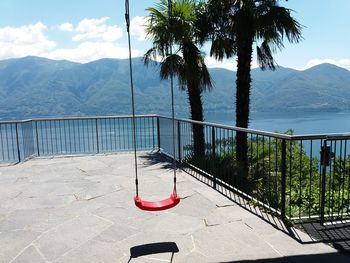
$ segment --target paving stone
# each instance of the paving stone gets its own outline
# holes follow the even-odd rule
[[[185,235],[188,233],[193,233],[197,230],[204,227],[204,221],[197,217],[182,215],[177,215],[170,211],[166,212],[160,213],[155,217],[149,219],[145,221],[139,226],[144,233],[155,232],[164,233],[162,234],[168,233],[181,235]]]
[[[239,213],[235,213],[235,210],[232,209],[232,206],[225,206],[223,207],[217,207],[203,220],[205,220],[205,224],[209,226],[214,226],[218,225],[231,223],[233,222],[242,221],[242,218]]]
[[[53,219],[55,218],[50,218],[50,211],[46,209],[37,209],[39,210],[31,209],[25,209],[23,210],[17,210],[13,212],[8,214],[7,217],[0,220],[0,232],[12,231],[19,230],[29,230],[39,232],[43,232],[49,228],[56,225],[60,221]]]
[[[76,193],[74,195],[77,200],[89,200],[101,197],[112,193],[122,189],[120,186],[113,184],[108,184],[104,182],[97,182]]]
[[[126,260],[123,261],[121,260],[127,256],[119,248],[117,244],[109,242],[101,242],[103,241],[93,239],[86,242],[80,246],[70,251],[58,258],[55,262],[60,263],[74,263],[78,262],[83,263],[105,263],[126,262]]]
[[[61,225],[59,225],[55,228],[41,235],[39,239],[34,242],[35,244],[40,250],[45,257],[49,260],[54,260],[58,258],[69,251],[78,247],[99,234],[112,224],[111,223],[91,215],[86,216],[78,217],[70,221],[67,221]]]
[[[105,206],[98,209],[92,212],[93,214],[101,217],[111,221],[116,224],[123,226],[128,226],[137,229],[138,226],[142,225],[145,221],[156,217],[158,213],[153,213],[142,211],[134,207],[133,201],[129,199],[129,203],[120,204],[120,205],[109,206]],[[128,207],[125,206],[130,206]]]
[[[31,245],[20,254],[13,262],[14,263],[26,263],[30,262],[41,263],[47,262],[40,254],[36,248],[32,245]]]
[[[241,222],[236,222],[231,224],[208,227],[199,231],[194,234],[195,246],[195,251],[196,251],[204,255],[208,258],[213,258],[215,256],[218,262],[225,261],[230,258],[233,258],[242,260],[253,259],[261,257],[270,258],[274,258],[279,256],[279,254],[267,244],[261,240],[257,240],[250,228],[244,226]]]
[[[204,185],[203,186],[194,188],[194,191],[198,193],[206,198],[212,202],[216,204],[216,206],[222,207],[227,206],[234,206],[233,202],[226,197],[220,194],[209,187]]]
[[[31,231],[23,230],[20,230],[16,231],[11,231],[1,232],[0,235],[0,262],[9,262],[13,259],[20,255],[20,253],[34,241],[40,234],[41,233]]]
[[[127,238],[136,234],[136,229],[132,227],[117,223],[112,225],[105,230],[100,233],[99,235],[94,238],[94,240],[106,243],[113,243],[120,242]]]
[[[9,200],[4,202],[2,205],[3,208],[7,208],[11,211],[16,210],[21,210],[29,208],[34,209],[50,208],[68,205],[69,204],[76,200],[74,196],[72,195],[68,195],[70,196],[48,196],[44,198],[35,196],[26,198],[22,197],[20,197],[16,199]]]
[[[216,205],[204,197],[197,193],[197,194],[192,195],[182,200],[181,199],[180,205],[172,209],[172,212],[178,214],[197,217],[203,220],[216,208]]]

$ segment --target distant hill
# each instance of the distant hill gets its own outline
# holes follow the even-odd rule
[[[130,87],[128,60],[104,59],[84,64],[62,61],[58,61],[35,57],[27,57],[18,59],[11,59],[0,61],[0,119],[19,119],[35,117],[74,116],[101,115],[113,115],[130,114],[131,110]],[[280,67],[275,71],[262,71],[256,68],[252,72],[253,83],[251,107],[253,111],[273,111],[286,112],[294,110],[307,111],[337,111],[350,110],[350,71],[328,64],[322,64],[304,71],[299,71]],[[144,67],[141,58],[134,58],[133,63],[136,104],[136,113],[140,114],[153,113],[170,114],[170,99],[169,82],[159,80],[158,65]],[[233,111],[235,106],[235,73],[228,70],[215,68],[210,70],[215,86],[213,90],[204,94],[205,111]],[[186,93],[175,87],[176,112],[183,116],[188,116],[188,105]]]

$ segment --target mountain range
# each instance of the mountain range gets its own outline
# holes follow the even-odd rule
[[[131,113],[131,101],[129,67],[128,60],[118,59],[103,59],[84,64],[67,61],[59,61],[36,57],[25,57],[0,61],[0,119],[19,119],[41,117],[123,115]],[[262,112],[319,111],[343,111],[350,110],[350,71],[331,64],[322,64],[303,71],[280,67],[273,71],[252,70],[251,110]],[[141,58],[133,58],[133,66],[136,108],[136,114],[147,114],[151,113],[169,115],[171,111],[170,104],[170,91],[169,82],[160,80],[159,75],[159,66],[156,62],[146,67],[143,63]],[[213,89],[203,94],[205,112],[233,111],[235,106],[235,72],[214,67],[210,72],[215,85]],[[178,89],[175,84],[175,108],[178,116],[188,117],[188,104],[186,92]]]

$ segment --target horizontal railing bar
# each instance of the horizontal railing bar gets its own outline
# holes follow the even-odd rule
[[[350,132],[348,133],[337,133],[331,134],[333,133],[319,134],[308,134],[294,135],[282,134],[274,132],[270,132],[253,129],[237,127],[233,126],[225,125],[209,122],[203,122],[192,120],[180,118],[176,118],[176,120],[189,123],[199,124],[220,128],[227,129],[235,131],[240,131],[248,133],[250,133],[258,135],[262,135],[276,138],[290,140],[303,140],[326,139],[330,139],[328,140],[337,139],[350,139]],[[159,115],[158,117],[171,120],[171,118],[169,117]]]
[[[120,119],[131,118],[134,116],[130,115],[121,115],[117,116],[103,116],[85,117],[76,117],[58,118],[43,118],[31,119],[34,121],[47,121],[66,120],[83,120],[102,119]],[[156,115],[136,115],[135,118],[140,118],[155,117],[159,117]]]
[[[176,120],[188,123],[199,124],[208,126],[213,127],[226,129],[234,131],[239,131],[259,135],[271,137],[280,139],[293,140],[309,140],[324,139],[333,140],[337,139],[342,140],[350,139],[350,133],[340,133],[312,134],[290,135],[286,134],[282,134],[274,132],[263,131],[254,129],[244,128],[226,125],[209,122],[203,122],[180,118],[176,118]],[[0,121],[0,125],[3,124],[9,124],[24,123],[32,121],[48,121],[71,120],[81,120],[104,119],[119,119],[132,118],[132,115],[117,115],[115,116],[105,116],[83,117],[70,117],[40,118],[36,118],[24,120],[4,121]],[[154,114],[148,114],[144,115],[137,115],[134,117],[138,118],[158,117],[171,120],[170,117]]]
[[[37,118],[24,120],[4,121],[0,121],[0,124],[12,124],[28,122],[33,121],[48,121],[67,120],[83,120],[102,119],[112,119],[116,118],[120,119],[127,118],[131,118],[134,116],[130,115],[121,115],[117,116],[104,116],[84,117],[69,117],[41,118]],[[150,114],[151,115],[137,115],[134,117],[138,118],[157,117],[158,117],[158,115],[154,115]]]
[[[311,140],[318,139],[337,140],[343,140],[350,139],[350,133],[336,133],[332,134],[313,134],[297,135],[293,135],[291,136],[293,140]]]
[[[26,119],[28,120],[23,120],[18,123],[27,123],[33,121],[30,119]]]
[[[320,217],[320,215],[311,215],[309,216],[298,216],[290,217],[291,220],[297,220],[314,219],[319,219]],[[349,216],[350,214],[350,213],[345,213],[343,214],[327,214],[323,216],[326,218],[336,217],[345,216]],[[347,218],[346,220],[348,220]]]
[[[23,121],[19,121],[13,120],[15,121],[0,121],[0,125],[3,124],[4,125],[9,124],[13,124],[20,123]]]
[[[262,135],[272,137],[290,140],[292,136],[291,135],[268,132],[246,128],[237,127],[219,124],[208,122],[202,122],[193,120],[178,118],[175,119],[178,121],[186,122],[188,123],[199,124],[208,126],[213,127],[226,129],[235,131],[239,131],[258,135]],[[159,116],[161,118],[167,119],[171,120],[171,117]]]

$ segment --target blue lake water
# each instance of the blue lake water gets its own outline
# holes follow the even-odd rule
[[[343,133],[350,132],[350,112],[324,112],[320,113],[292,113],[288,114],[284,113],[283,114],[277,113],[252,113],[249,128],[273,132],[276,131],[283,132],[289,129],[293,129],[295,134],[307,134],[330,133]],[[234,125],[235,123],[233,113],[222,113],[218,114],[207,114],[206,121],[219,123],[227,125]]]

